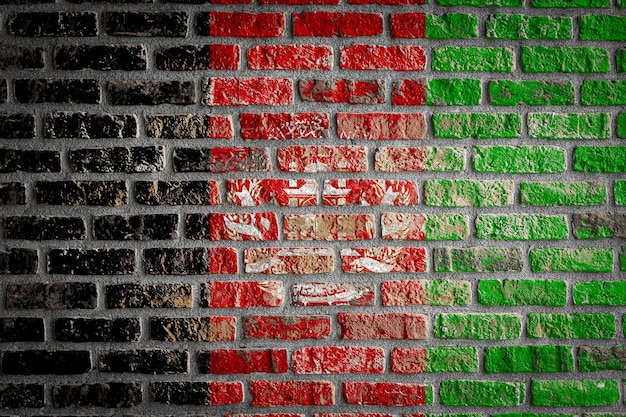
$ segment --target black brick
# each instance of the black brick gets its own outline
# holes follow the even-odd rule
[[[6,103],[8,98],[8,87],[7,80],[5,79],[0,79],[0,103]]]
[[[13,182],[9,183],[0,183],[0,205],[24,205],[26,201],[26,192],[24,184],[20,183]]]
[[[32,408],[40,408],[44,406],[44,384],[18,384],[4,383],[0,385],[0,408],[19,408],[23,407]]]
[[[146,128],[148,137],[155,138],[180,139],[217,138],[226,138],[232,135],[230,116],[217,116],[222,120],[228,120],[227,124],[222,122],[216,123],[216,116],[205,114],[167,114],[165,115],[154,115],[146,116]]]
[[[105,29],[108,35],[121,36],[146,36],[185,37],[187,33],[188,14],[183,12],[109,12],[104,14],[104,19]]]
[[[4,218],[5,237],[8,239],[50,240],[78,240],[85,239],[86,235],[86,227],[83,218],[77,217],[57,217],[35,216],[12,216]]]
[[[107,308],[191,308],[192,292],[191,285],[185,284],[120,284],[116,285],[107,285],[105,289]]]
[[[33,114],[19,113],[0,113],[0,137],[10,139],[22,139],[33,138],[35,135],[35,120]]]
[[[16,100],[20,103],[42,103],[46,102],[57,103],[73,103],[96,104],[100,102],[101,95],[98,81],[94,79],[70,79],[66,80],[56,79],[19,79],[14,81],[15,87],[15,94]]]
[[[23,5],[32,4],[53,3],[57,0],[0,0],[0,5],[17,4]]]
[[[7,149],[0,149],[0,173],[16,172],[20,171],[25,172],[37,173],[52,172],[61,172],[61,163],[60,152],[56,151]]]
[[[75,206],[79,205],[100,206],[120,206],[128,203],[128,193],[125,181],[108,181],[104,182],[94,181],[40,181],[35,184],[36,201],[40,204],[67,205]]]
[[[164,169],[165,161],[164,148],[160,146],[152,147],[121,147],[84,149],[70,150],[69,153],[70,164],[74,172],[87,172],[108,173],[112,172],[135,173],[144,173],[159,172]]]
[[[138,70],[145,70],[147,66],[147,56],[145,47],[141,45],[65,45],[54,48],[54,68],[62,70],[78,70],[89,69],[106,71],[113,70],[133,71]]]
[[[75,113],[67,112],[49,113],[44,119],[44,137],[49,138],[66,138],[97,139],[114,138],[112,139],[133,138],[138,137],[137,118],[135,115],[90,114],[79,112]]]
[[[140,319],[134,318],[119,318],[115,319],[105,318],[60,318],[55,321],[55,335],[57,341],[72,342],[131,342],[139,340],[141,333]]]
[[[196,98],[195,85],[194,81],[112,81],[107,83],[107,87],[110,103],[114,105],[148,105],[171,104],[178,104],[183,105],[196,103]]]
[[[77,407],[91,407],[122,408],[140,405],[142,401],[142,387],[140,382],[120,383],[98,383],[74,385],[55,385],[52,389],[52,399],[54,407],[67,407],[73,405]]]
[[[10,249],[0,249],[0,274],[33,274],[37,272],[38,256],[37,250],[31,249],[14,248]]]
[[[219,200],[218,192],[213,182],[209,181],[137,181],[135,185],[136,189],[136,200],[139,204],[150,205],[207,205],[218,204]]]
[[[177,172],[211,172],[214,163],[212,159],[212,148],[178,148],[174,150],[172,158],[174,170]]]
[[[10,16],[8,24],[8,29],[9,33],[17,36],[36,37],[86,37],[98,35],[96,13],[88,12],[34,12],[32,13],[15,13]]]
[[[131,4],[148,3],[152,3],[155,1],[153,0],[66,0],[70,3],[85,3],[108,4]]]
[[[185,236],[189,239],[197,240],[208,239],[210,238],[211,231],[210,222],[210,214],[206,213],[193,213],[186,215],[185,221]]]
[[[155,382],[151,384],[151,389],[155,402],[180,405],[184,404],[201,405],[211,405],[210,387],[209,382]]]
[[[212,317],[152,317],[150,321],[151,340],[174,342],[211,342],[222,339],[218,338],[221,332],[220,326],[212,326]]]
[[[48,254],[48,272],[55,274],[92,275],[123,275],[136,273],[136,254],[134,249],[51,249]]]
[[[144,250],[145,273],[153,275],[158,275],[162,274],[169,275],[187,275],[210,274],[210,248],[152,248]]]
[[[44,322],[42,318],[28,317],[5,317],[0,319],[0,342],[41,342],[45,340],[44,326]]]
[[[112,215],[95,217],[94,222],[94,238],[104,240],[165,240],[178,238],[177,228],[178,224],[178,215],[173,214],[139,215],[130,216]]]
[[[4,374],[34,375],[53,374],[62,375],[81,374],[89,372],[92,366],[91,361],[91,353],[88,351],[57,351],[35,350],[27,350],[23,351],[4,351],[2,357],[2,370]]]
[[[7,308],[18,309],[43,309],[54,310],[77,309],[93,309],[97,307],[97,291],[95,283],[69,282],[58,283],[41,282],[37,283],[17,284],[8,284],[6,292],[6,304]]]
[[[43,48],[20,46],[5,46],[0,47],[0,69],[9,69],[13,70],[20,69],[40,69],[44,67],[44,52]]]
[[[188,365],[189,356],[187,351],[182,351],[163,349],[143,349],[139,350],[125,350],[105,352],[101,354],[99,364],[99,370],[103,372],[131,373],[154,374],[177,374],[189,372]]]
[[[208,70],[212,69],[210,63],[210,55],[211,45],[205,45],[201,46],[188,45],[165,48],[161,48],[156,51],[156,65],[159,70],[177,71]]]
[[[175,148],[172,156],[174,171],[179,172],[211,172],[215,173],[234,172],[263,172],[270,171],[271,167],[270,157],[266,148],[258,148],[238,147],[225,150],[221,148]]]

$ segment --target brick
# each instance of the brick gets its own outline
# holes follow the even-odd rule
[[[27,37],[92,37],[98,35],[97,22],[97,17],[95,12],[25,12],[21,13],[14,13],[10,15],[7,27],[9,33],[16,36]]]
[[[233,139],[233,128],[231,116],[225,115],[197,115],[191,114],[181,115],[167,114],[165,115],[150,115],[146,116],[146,123],[147,135],[152,138],[175,139]]]
[[[335,5],[339,4],[340,0],[259,0],[259,4],[264,5],[276,4],[293,5],[307,5],[312,4],[319,5],[323,4],[328,5]],[[294,415],[290,417],[295,417]],[[284,416],[287,417],[289,416]]]
[[[595,213],[574,213],[572,216],[572,228],[574,236],[579,239],[621,238],[626,238],[626,214],[618,213],[599,212]]]
[[[292,104],[293,100],[293,84],[291,79],[285,78],[251,77],[245,78],[208,78],[203,80],[203,84],[202,103],[209,106],[236,106],[259,105],[271,106],[286,105]]]
[[[55,340],[63,342],[85,343],[94,342],[103,342],[107,343],[116,342],[136,342],[140,340],[141,332],[141,328],[140,319],[136,318],[59,318],[54,321],[54,330]]]
[[[432,386],[429,384],[422,385],[418,384],[383,382],[378,383],[360,382],[343,382],[342,386],[344,399],[349,404],[365,405],[388,406],[400,406],[402,407],[432,404],[433,400]]]
[[[626,348],[623,346],[603,347],[581,346],[578,351],[579,368],[581,372],[590,372],[610,370],[626,370]]]
[[[608,81],[610,80],[585,80],[582,85],[581,92],[581,104],[589,106],[611,106],[626,105],[626,100],[624,96],[626,93],[626,82],[623,80]]]
[[[109,99],[109,103],[113,105],[150,105],[173,104],[179,105],[196,104],[195,81],[126,81],[108,81],[106,88]]]
[[[381,221],[381,233],[383,239],[398,240],[461,240],[467,238],[469,231],[468,225],[469,221],[467,217],[457,214],[431,214],[391,213],[387,212],[382,214]]]
[[[540,380],[533,380],[531,383],[531,390],[532,404],[540,406],[594,406],[616,404],[619,399],[619,393],[618,382],[613,380],[552,380],[548,381]]]
[[[228,202],[235,205],[249,207],[263,205],[271,202],[278,206],[295,207],[314,206],[318,204],[317,192],[317,184],[315,180],[303,179],[240,179],[236,180],[226,180],[226,189]]]
[[[467,47],[456,47],[449,46],[435,48],[432,53],[432,67],[433,71],[478,72],[512,72],[515,68],[515,56],[512,48],[489,48]]]
[[[530,263],[532,272],[611,272],[613,269],[613,253],[612,249],[597,248],[535,248],[530,250]]]
[[[488,373],[541,372],[539,373],[562,372],[570,372],[574,370],[574,362],[571,350],[572,346],[546,346],[523,346],[485,347],[485,371]]]
[[[217,180],[209,180],[207,181],[138,181],[135,183],[136,193],[135,198],[137,203],[147,205],[169,205],[173,206],[184,205],[220,205],[220,199]]]
[[[626,72],[626,49],[616,50],[616,70],[618,73],[622,73]]]
[[[44,319],[35,317],[0,317],[0,342],[41,342],[45,341]]]
[[[293,35],[297,37],[345,37],[374,36],[381,35],[383,31],[383,20],[381,14],[373,13],[360,13],[354,12],[348,13],[326,12],[305,12],[301,13],[294,13],[293,18]]]
[[[394,45],[388,46],[378,45],[356,44],[358,45],[342,46],[340,56],[340,66],[342,69],[363,70],[382,70],[405,71],[420,71],[425,69],[426,57],[423,47],[417,46]]]
[[[602,181],[566,181],[562,182],[520,182],[520,201],[522,205],[541,206],[573,206],[604,205],[607,201],[607,195],[606,184]]]
[[[328,282],[293,283],[292,294],[293,305],[306,307],[311,306],[369,306],[374,305],[375,289],[372,284],[353,282],[334,283]]]
[[[386,88],[385,80],[320,79],[307,79],[300,80],[298,86],[299,94],[302,100],[308,102],[335,103],[362,104],[381,104],[385,102]]]
[[[368,248],[351,248],[341,249],[342,271],[352,273],[379,273],[402,272],[426,272],[426,251],[424,248],[402,247],[370,247]]]
[[[360,180],[332,179],[324,181],[323,198],[323,204],[326,206],[342,206],[351,205],[374,206],[382,205],[387,206],[405,206],[416,205],[418,202],[418,195],[416,183],[412,181],[394,180]]]
[[[379,113],[356,114],[354,113],[337,113],[337,133],[340,139],[359,139],[384,140],[386,139],[407,140],[421,139],[425,137],[426,131],[426,124],[424,115],[420,113],[409,114]]]
[[[203,285],[201,295],[201,304],[203,307],[216,308],[242,308],[265,307],[280,307],[285,296],[285,292],[282,281],[212,281]]]
[[[610,114],[606,113],[572,114],[538,113],[529,113],[527,119],[529,134],[530,138],[553,139],[603,139],[610,138],[611,134],[611,119]]]
[[[608,54],[605,49],[584,47],[551,47],[535,46],[529,47],[523,46],[521,54],[521,63],[523,72],[530,73],[548,73],[552,72],[565,73],[605,73],[609,71],[609,63]]]
[[[328,241],[357,240],[369,240],[374,238],[375,230],[374,217],[370,214],[314,214],[310,215],[300,214],[288,214],[284,216],[283,230],[286,240],[324,240]]]
[[[427,4],[427,0],[348,0],[348,4],[367,4],[388,5],[420,5]]]
[[[515,174],[543,174],[564,172],[566,165],[564,148],[549,146],[473,146],[472,166],[475,172],[491,172]]]
[[[255,315],[243,317],[243,323],[244,337],[248,339],[300,340],[307,339],[325,339],[330,335],[331,327],[331,323],[330,316],[322,315],[297,315],[275,316],[266,316]]]
[[[77,217],[59,217],[37,216],[6,216],[4,220],[5,238],[10,239],[47,240],[81,240],[86,238],[86,226],[83,218]]]
[[[440,306],[469,305],[471,298],[471,290],[469,281],[459,280],[398,280],[396,281],[383,281],[380,288],[382,302],[383,306],[412,306],[417,305]]]
[[[228,375],[233,374],[272,373],[286,373],[289,367],[287,357],[287,351],[284,349],[266,349],[262,350],[246,349],[216,349],[209,351],[200,351],[198,357],[199,370],[201,373],[220,374]]]
[[[326,171],[345,172],[363,172],[367,171],[367,150],[365,147],[353,146],[289,146],[279,148],[277,152],[278,167],[281,171],[290,172],[322,172]]]
[[[0,405],[4,408],[19,408],[23,407],[28,408],[40,408],[44,407],[44,384],[30,384],[8,383],[2,383],[0,386]]]
[[[328,138],[330,121],[329,117],[327,113],[244,113],[240,114],[241,136],[244,139],[280,140],[305,138],[312,139]]]
[[[122,383],[118,382],[112,382],[108,383],[96,383],[52,385],[52,403],[55,408],[59,408],[72,406],[79,407],[90,407],[123,408],[136,406],[141,404],[142,400],[142,384],[139,382]]]
[[[0,173],[19,172],[43,173],[48,172],[61,172],[61,161],[60,152],[56,151],[23,150],[15,149],[8,149],[4,148],[0,150]]]
[[[33,249],[11,248],[2,248],[0,251],[0,275],[9,274],[33,274],[37,272],[38,256],[38,251]]]
[[[431,179],[424,182],[424,202],[427,206],[448,207],[490,207],[509,206],[513,204],[514,190],[514,182],[509,180],[499,181],[455,180],[439,180]]]
[[[618,113],[616,120],[617,128],[617,136],[620,138],[626,138],[626,113]]]
[[[96,104],[100,103],[101,99],[101,94],[100,87],[97,80],[93,79],[18,79],[14,81],[14,88],[15,98],[18,103],[35,104],[35,103]]]
[[[195,382],[154,382],[150,384],[150,389],[155,402],[162,403],[180,405],[188,404],[193,405],[217,405],[238,404],[243,402],[243,387],[241,382],[225,382],[217,381]]]
[[[539,306],[565,306],[567,294],[566,282],[558,280],[541,280],[519,279],[487,280],[481,279],[478,284],[478,303],[491,306],[524,306],[528,305]]]
[[[235,70],[239,69],[240,54],[239,45],[215,44],[209,45],[187,45],[168,47],[162,47],[157,49],[155,59],[157,69],[168,71],[187,71],[210,70]]]
[[[163,274],[168,275],[196,275],[216,273],[224,273],[231,274],[237,272],[237,263],[235,250],[231,248],[209,248],[198,247],[194,248],[152,248],[144,250],[145,273],[155,275]]]
[[[428,80],[420,79],[409,79],[394,81],[393,85],[392,102],[395,105],[425,105],[432,106],[479,105],[482,93],[480,80],[474,79],[467,79],[452,78],[448,79],[432,79]]]
[[[209,12],[207,13],[198,13],[196,23],[196,30],[199,35],[204,36],[234,37],[253,38],[257,37],[262,38],[282,37],[285,29],[285,19],[283,13],[269,13],[217,12]]]
[[[25,187],[23,183],[11,182],[0,183],[0,206],[26,205],[26,191]]]
[[[572,18],[565,17],[532,16],[517,14],[508,15],[504,14],[495,14],[489,16],[486,21],[486,39],[493,39],[527,40],[566,40],[572,38]]]
[[[189,356],[188,352],[184,351],[164,349],[136,349],[134,350],[111,350],[101,353],[99,359],[98,368],[100,372],[132,373],[151,374],[180,374],[189,372],[188,366]]]
[[[531,338],[570,339],[611,339],[616,335],[615,316],[612,314],[588,313],[556,314],[528,313],[527,336]]]
[[[521,320],[519,314],[503,314],[481,313],[459,314],[447,313],[449,314],[437,314],[435,318],[434,332],[435,338],[446,339],[492,340],[499,340],[516,339],[520,337],[521,331]]]
[[[580,39],[583,40],[610,41],[626,41],[626,17],[621,16],[603,15],[584,15],[577,18],[580,26]]]
[[[603,147],[595,146],[577,146],[574,151],[574,163],[573,170],[583,172],[594,172],[617,173],[626,172],[626,146],[607,146]]]
[[[483,7],[523,7],[523,0],[439,0],[437,4],[441,6],[460,6]]]
[[[128,284],[122,284],[106,285],[105,290],[106,306],[110,309],[143,308],[192,308],[192,294],[191,285],[185,284]]]
[[[440,383],[440,401],[442,405],[453,406],[485,406],[490,407],[513,406],[519,406],[523,404],[525,386],[524,382],[473,381],[459,380],[445,380]]]
[[[165,167],[165,148],[160,146],[152,147],[122,147],[100,148],[78,149],[69,151],[69,159],[71,168],[75,172],[88,172],[107,173],[111,172],[136,173],[150,173],[163,171]]]
[[[426,315],[420,314],[396,313],[370,314],[340,312],[337,317],[341,328],[341,339],[348,340],[419,340],[426,339],[428,334],[427,321]]]
[[[3,45],[2,51],[0,51],[0,69],[7,70],[36,69],[40,69],[44,67],[44,52],[43,48],[20,46],[13,46]]]
[[[147,69],[147,52],[145,46],[141,45],[61,45],[55,47],[53,51],[53,67],[58,70],[80,70],[89,69],[103,71],[121,70],[122,71],[139,71]]]
[[[522,123],[521,118],[518,114],[508,113],[452,113],[450,114],[434,114],[432,119],[434,128],[434,133],[436,138],[454,138],[458,139],[471,138],[477,139],[508,138],[516,138],[520,137]]]
[[[51,249],[48,253],[47,268],[49,273],[54,274],[93,275],[133,275],[137,273],[136,251],[133,249]]]
[[[466,167],[465,160],[466,156],[464,148],[456,147],[412,147],[408,148],[392,147],[377,147],[375,155],[375,171],[386,172],[443,172],[464,171]]]
[[[334,405],[335,387],[333,383],[325,381],[271,381],[260,380],[256,381],[250,381],[250,389],[252,397],[251,406],[256,407],[307,405],[322,406],[327,406]]]
[[[5,79],[0,79],[0,103],[6,103],[8,98],[8,87],[7,80]]]
[[[187,13],[181,12],[150,12],[143,11],[139,12],[104,12],[103,17],[105,30],[108,36],[156,37],[185,37],[187,34],[187,22],[189,18]]]
[[[170,342],[209,342],[232,341],[236,339],[236,318],[231,316],[203,316],[201,317],[152,317],[150,320],[150,338],[154,340]]]
[[[178,238],[178,215],[174,214],[157,214],[153,215],[147,214],[145,215],[134,215],[128,216],[118,215],[94,216],[93,221],[93,234],[95,239],[104,240],[169,240]]]
[[[610,2],[606,0],[575,0],[571,1],[555,0],[535,0],[532,6],[535,8],[581,8],[606,7],[610,7]]]
[[[81,112],[57,112],[48,114],[44,117],[43,126],[44,137],[54,139],[66,138],[87,139],[119,139],[134,138],[138,137],[138,126],[137,116],[132,114],[108,114],[104,113],[92,114]]]
[[[520,214],[511,214],[509,215],[478,215],[475,221],[476,235],[477,239],[504,240],[561,240],[568,238],[568,229],[567,220],[565,215],[542,215]]]
[[[617,180],[614,184],[614,194],[615,204],[618,205],[626,205],[626,180]]]
[[[263,213],[232,213],[190,214],[186,216],[185,224],[186,228],[186,236],[190,239],[209,239],[214,241],[221,240],[278,240],[278,222],[275,213],[271,212],[265,212]]]
[[[498,272],[521,271],[523,266],[523,256],[520,248],[514,247],[468,247],[464,248],[442,247],[440,248],[434,248],[433,253],[434,266],[435,272]]]
[[[21,375],[44,375],[48,374],[63,375],[85,374],[91,370],[91,353],[87,351],[29,350],[18,351],[4,350],[2,356],[2,370],[3,374]]]
[[[331,46],[319,45],[261,45],[248,49],[247,56],[248,68],[256,70],[331,70],[333,65],[333,52]]]
[[[0,113],[0,137],[8,139],[26,139],[35,137],[35,120],[33,114],[19,113]]]
[[[95,309],[97,306],[97,291],[95,283],[69,282],[50,283],[48,282],[34,282],[36,283],[14,284],[8,284],[6,290],[6,308],[11,309],[40,309],[55,310],[78,309]]]
[[[292,364],[293,372],[297,374],[332,374],[355,373],[382,374],[384,369],[385,355],[382,348],[368,347],[344,346],[319,346],[317,347],[306,347],[295,350],[292,354]]]
[[[429,39],[469,39],[478,37],[478,20],[476,16],[472,14],[454,13],[447,13],[442,15],[426,14],[426,37]],[[393,20],[392,22],[392,36],[393,34]]]
[[[572,105],[575,103],[574,88],[571,82],[559,81],[554,82],[497,80],[499,81],[490,81],[489,86],[489,97],[491,105],[500,106],[515,106],[520,104],[533,105]],[[547,113],[531,113],[528,117],[543,117],[547,117]],[[574,118],[588,116],[590,115],[567,115]],[[559,116],[565,115],[551,115],[559,122]],[[562,133],[566,126],[559,126]],[[579,131],[581,126],[577,126]],[[539,126],[533,126],[534,129]]]
[[[391,366],[392,372],[406,374],[421,373],[458,372],[474,373],[478,371],[478,358],[477,349],[472,347],[451,347],[441,346],[439,347],[415,348],[394,348],[391,353]]]
[[[573,285],[572,292],[573,300],[575,305],[626,305],[626,282],[620,281],[611,282],[609,281],[592,281],[590,282],[578,282]]]
[[[324,273],[331,272],[334,268],[334,260],[332,248],[295,248],[249,248],[244,250],[245,273],[278,274],[305,274]]]

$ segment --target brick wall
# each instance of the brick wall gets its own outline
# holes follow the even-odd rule
[[[249,0],[0,0],[0,202],[2,209],[0,264],[0,406],[5,416],[229,416],[252,415],[324,417],[525,416],[625,416],[626,208],[626,2],[622,0],[431,0]]]

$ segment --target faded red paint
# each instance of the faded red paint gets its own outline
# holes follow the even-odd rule
[[[345,346],[320,346],[318,347],[307,347],[295,350],[292,355],[292,362],[293,372],[297,374],[328,374],[351,373],[368,373],[379,374],[383,372],[385,356],[382,348]]]
[[[395,281],[384,281],[381,285],[381,295],[383,306],[425,305],[429,304],[428,303],[425,296],[425,288],[424,281],[420,280],[399,280]]]
[[[330,316],[302,315],[280,316],[263,316],[255,315],[244,318],[243,323],[245,338],[264,339],[292,340],[311,339],[323,339],[329,336],[331,327]]]
[[[289,214],[284,216],[283,226],[286,240],[324,240],[328,241],[347,240],[366,240],[373,239],[375,233],[374,216],[370,214],[313,214],[309,215]]]
[[[212,213],[209,218],[210,235],[210,239],[214,241],[221,240],[278,240],[278,222],[275,212],[251,213]]]
[[[389,113],[368,113],[364,114],[348,113],[337,113],[337,132],[339,137],[343,139],[398,140],[414,140],[424,138],[426,133],[426,123],[424,114],[419,113],[411,114]]]
[[[413,406],[426,404],[426,388],[424,385],[383,382],[381,383],[356,382],[343,382],[343,395],[347,403],[351,404],[366,405],[399,406]]]
[[[394,13],[391,17],[391,33],[393,38],[426,38],[426,13],[409,12],[411,13]]]
[[[211,172],[217,173],[234,172],[240,171],[245,172],[271,171],[270,157],[267,149],[263,148],[235,147],[217,147],[211,149],[210,160]]]
[[[293,84],[291,79],[285,78],[276,78],[256,77],[240,78],[233,77],[229,78],[211,78],[205,81],[205,94],[203,102],[210,106],[234,106],[257,105],[268,105],[268,106],[292,104],[293,98]]]
[[[331,272],[334,268],[334,256],[331,248],[249,248],[244,250],[244,260],[246,267],[246,273],[277,274],[310,274]]]
[[[426,90],[426,81],[422,79],[407,79],[394,82],[392,96],[392,105],[404,105],[411,106],[409,105],[422,106],[426,104],[427,91]]]
[[[426,239],[426,216],[423,214],[399,213],[383,213],[381,218],[382,236],[383,239],[399,240],[417,240],[422,241]]]
[[[250,389],[252,396],[252,400],[251,405],[260,407],[277,406],[310,405],[323,406],[334,405],[334,386],[331,382],[323,381],[261,381],[250,381]]]
[[[361,205],[368,206],[388,205],[391,206],[403,206],[414,205],[418,203],[418,195],[416,183],[412,181],[394,180],[361,180],[339,179],[325,180],[323,194],[323,205],[330,206]]]
[[[302,99],[309,102],[336,103],[363,104],[380,104],[385,102],[385,80],[379,80],[320,79],[319,79],[299,80],[299,92]]]
[[[281,171],[294,172],[320,172],[324,171],[365,172],[367,169],[367,151],[365,147],[347,146],[291,146],[280,148],[277,153],[278,166]]]
[[[275,140],[308,138],[309,139],[327,138],[329,134],[330,119],[327,113],[244,113],[240,115],[241,135],[242,139],[268,139]]]
[[[370,248],[350,248],[341,250],[342,268],[344,272],[357,273],[379,273],[402,272],[426,272],[426,251],[424,248],[402,247],[372,247]]]
[[[316,180],[308,179],[286,180],[288,179],[242,179],[240,180],[226,180],[227,198],[229,203],[241,206],[256,206],[265,204],[273,201],[278,206],[298,207],[318,205]]]
[[[426,316],[422,314],[396,313],[367,314],[340,312],[337,317],[342,329],[341,338],[351,340],[379,340],[383,339],[396,340],[419,340],[427,338],[427,327]]]
[[[282,281],[212,281],[206,284],[204,294],[205,306],[213,308],[238,308],[261,307],[280,307],[284,298],[284,289]]]
[[[426,366],[426,348],[394,348],[391,353],[391,364],[392,372],[401,373],[421,373],[425,372]]]
[[[423,172],[426,168],[426,149],[421,147],[409,148],[378,147],[375,156],[375,170],[383,172]]]

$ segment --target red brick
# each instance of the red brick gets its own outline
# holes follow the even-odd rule
[[[220,374],[226,375],[231,374],[270,373],[286,373],[288,370],[287,350],[283,349],[267,349],[263,350],[241,349],[216,349],[211,351],[201,352],[198,360],[201,373]]]
[[[294,351],[292,355],[292,362],[293,372],[297,374],[328,374],[351,373],[370,373],[379,374],[383,372],[384,368],[385,355],[382,348],[345,346],[341,347],[333,346],[321,346],[317,347],[305,347]]]
[[[425,69],[426,57],[423,48],[418,46],[403,46],[395,45],[389,46],[361,44],[341,47],[340,67],[344,69],[363,70],[384,70],[407,71],[420,71]]]
[[[410,12],[412,13],[406,13],[392,14],[391,19],[391,29],[392,37],[397,38],[425,38],[426,34],[426,17],[425,13]]]
[[[273,37],[279,37],[283,35],[285,27],[285,21],[283,13],[249,13],[237,12],[233,13],[229,12],[211,12],[209,16],[209,35],[214,36],[237,37],[260,37],[264,38]]]
[[[329,241],[346,240],[366,240],[373,239],[375,234],[374,217],[370,214],[292,214],[290,215],[285,215],[283,224],[285,237],[288,240],[325,240]]]
[[[420,113],[414,114],[401,114],[379,113],[360,114],[350,113],[337,113],[337,129],[339,138],[344,139],[373,139],[377,140],[390,139],[406,140],[421,139],[426,135],[426,123],[424,115]]]
[[[354,205],[375,206],[379,205],[400,206],[416,205],[418,202],[418,196],[416,184],[412,181],[394,180],[361,180],[339,179],[332,179],[324,181],[323,198],[323,203],[327,206],[339,206]]]
[[[239,308],[262,307],[279,307],[282,303],[284,296],[284,289],[282,281],[211,281],[204,286],[203,299],[203,306],[214,308]]]
[[[366,405],[399,406],[410,406],[423,405],[427,403],[427,387],[423,385],[384,382],[380,383],[356,382],[343,382],[343,395],[347,403],[351,404]]]
[[[426,348],[394,348],[391,353],[391,364],[392,372],[401,373],[424,373],[426,369]]]
[[[243,402],[243,387],[241,382],[226,382],[212,381],[209,382],[210,402],[211,405],[217,405],[238,404]]]
[[[374,304],[375,291],[373,285],[362,283],[341,283],[319,282],[310,282],[308,283],[298,283],[293,285],[293,304],[297,306],[338,306],[342,305],[365,306],[369,306]]]
[[[367,171],[367,149],[364,147],[350,146],[291,146],[278,149],[277,156],[279,170],[289,172],[321,172],[325,171],[348,172],[363,172]]]
[[[210,239],[214,241],[221,240],[278,240],[278,224],[275,212],[251,213],[212,213],[209,219],[210,235]]]
[[[252,400],[251,405],[259,407],[278,406],[307,405],[325,406],[334,405],[334,386],[331,382],[323,381],[250,381],[250,389],[252,396]]]
[[[306,138],[311,139],[328,138],[330,121],[329,117],[327,113],[244,113],[240,115],[241,133],[242,139],[264,139],[277,140]]]
[[[240,53],[238,45],[218,44],[212,44],[210,47],[210,68],[214,70],[235,70],[239,69]]]
[[[271,78],[261,77],[239,78],[231,77],[233,78],[212,78],[205,80],[204,87],[204,96],[203,103],[210,106],[234,106],[257,105],[269,105],[267,106],[292,104],[293,98],[293,85],[291,79],[283,78]]]
[[[292,180],[282,179],[241,179],[239,180],[227,180],[226,185],[228,203],[235,204],[241,206],[256,206],[265,204],[273,201],[278,206],[298,207],[309,206],[314,206],[318,204],[317,193],[317,184],[315,180],[311,179],[296,179]]]
[[[405,240],[417,240],[421,241],[426,240],[426,215],[422,214],[404,213],[397,213],[383,213],[381,219],[382,239]]]
[[[372,247],[370,248],[350,248],[341,250],[342,268],[344,272],[357,273],[379,273],[402,272],[426,272],[426,251],[424,248],[404,247]]]
[[[332,272],[334,268],[334,256],[331,248],[250,248],[245,250],[244,255],[244,260],[246,267],[246,273],[281,274],[308,274]]]
[[[426,168],[426,148],[420,147],[403,148],[397,147],[378,147],[375,156],[375,165],[377,171],[392,172],[423,172]],[[393,166],[389,167],[386,166],[391,161]]]
[[[427,331],[426,316],[421,314],[395,313],[373,314],[365,314],[341,312],[337,316],[342,329],[341,338],[351,340],[366,340],[370,339],[375,340],[383,339],[396,340],[418,340],[427,338]]]
[[[211,274],[238,274],[237,250],[233,248],[218,248],[214,247],[209,249],[210,261],[210,270]]]
[[[392,104],[397,105],[412,105],[421,106],[426,104],[426,82],[422,79],[406,79],[394,82],[392,98]]]
[[[209,165],[212,173],[239,172],[250,172],[271,171],[271,164],[267,148],[235,147],[217,147],[211,149]]]
[[[383,30],[382,14],[362,13],[311,12],[295,13],[293,16],[293,30],[294,36],[319,37],[333,37],[337,36],[342,37],[372,36],[381,35]]]
[[[262,339],[294,340],[309,339],[322,339],[326,338],[330,335],[331,323],[329,316],[314,315],[262,316],[257,315],[244,318],[243,323],[245,338]]]
[[[331,70],[333,65],[333,49],[329,46],[319,45],[260,45],[249,49],[247,54],[248,60],[248,68],[256,70]]]
[[[385,80],[360,80],[338,79],[299,80],[299,92],[302,100],[310,102],[335,103],[364,104],[382,104],[385,100]]]

